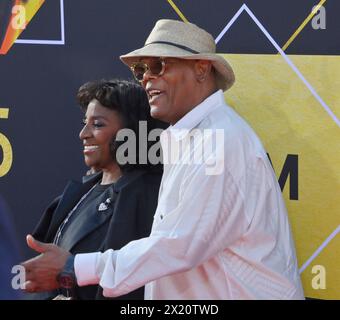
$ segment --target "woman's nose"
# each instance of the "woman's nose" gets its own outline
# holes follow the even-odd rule
[[[81,130],[79,134],[79,138],[82,140],[88,138],[90,135],[90,131],[88,127],[89,126],[85,124],[83,128]]]

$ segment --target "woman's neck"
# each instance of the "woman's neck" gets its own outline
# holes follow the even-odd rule
[[[101,184],[103,185],[115,183],[122,175],[122,172],[117,164],[115,164],[110,167],[111,168],[104,169],[102,170],[103,174]]]

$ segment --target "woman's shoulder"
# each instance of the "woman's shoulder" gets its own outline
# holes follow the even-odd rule
[[[138,170],[123,175],[124,179],[118,183],[114,187],[116,191],[121,192],[119,191],[128,192],[131,194],[150,193],[158,192],[162,176],[162,170]]]
[[[145,186],[146,188],[153,187],[159,187],[162,177],[163,171],[161,170],[144,170],[139,176],[137,180],[136,178],[136,183],[138,183]]]

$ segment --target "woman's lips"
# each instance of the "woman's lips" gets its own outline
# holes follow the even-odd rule
[[[89,146],[84,146],[84,150],[83,153],[86,154],[90,154],[96,151],[96,150],[100,147],[96,145],[93,145]]]

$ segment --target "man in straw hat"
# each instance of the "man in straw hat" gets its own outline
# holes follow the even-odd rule
[[[119,250],[76,255],[75,259],[53,245],[35,242],[35,246],[43,253],[41,264],[47,265],[47,260],[54,262],[54,269],[49,279],[28,278],[27,290],[53,289],[59,285],[55,279],[56,273],[65,265],[64,272],[72,274],[73,265],[78,285],[100,284],[104,290],[104,295],[112,297],[123,295],[145,284],[145,299],[303,299],[303,292],[298,272],[296,257],[285,206],[277,180],[259,139],[246,122],[231,108],[225,104],[223,92],[232,86],[235,79],[233,71],[228,62],[216,53],[214,40],[210,34],[193,24],[170,20],[160,20],[156,24],[143,47],[120,57],[122,61],[130,67],[135,77],[144,87],[148,95],[152,116],[172,124],[162,135],[161,140],[165,160],[174,154],[173,147],[181,143],[182,149],[176,160],[165,163],[158,204],[150,236],[130,243]],[[206,156],[195,162],[188,161],[202,146]],[[216,163],[212,169],[210,163]]]

